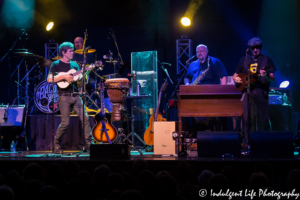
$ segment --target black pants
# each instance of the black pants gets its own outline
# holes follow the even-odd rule
[[[72,104],[74,109],[78,115],[81,122],[83,125],[83,119],[84,121],[84,132],[85,142],[86,144],[90,144],[92,139],[91,134],[91,130],[88,116],[85,110],[84,111],[84,120],[83,117],[83,113],[82,115],[83,107],[83,103],[80,97],[78,95],[74,97],[72,96],[60,96],[59,99],[59,105],[61,114],[61,118],[62,120],[60,125],[59,126],[55,136],[54,142],[56,146],[60,146],[60,142],[63,135],[64,135],[69,124],[70,118],[70,107]]]
[[[261,131],[270,131],[269,116],[268,94],[264,94],[263,90],[259,88],[256,88],[250,92],[250,110],[251,122],[250,122],[248,113],[249,109],[248,108],[248,95],[244,93],[243,104],[244,123],[245,143],[249,145],[249,129],[250,127],[250,131],[254,131],[255,125],[256,125],[258,130]]]

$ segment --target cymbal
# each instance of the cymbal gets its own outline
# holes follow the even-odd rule
[[[92,53],[96,52],[96,49],[89,49],[85,50],[85,53]],[[74,53],[79,54],[83,54],[83,49],[77,49],[79,50],[75,50]]]
[[[112,61],[107,61],[105,62],[112,63],[117,63],[119,61],[115,60],[110,60]]]
[[[53,62],[52,60],[42,57],[41,56],[39,62],[40,60],[40,66],[43,67],[49,68]]]
[[[32,50],[23,48],[19,49],[15,49],[16,52],[32,52]]]
[[[57,56],[56,57],[52,57],[51,60],[56,60],[54,61],[61,59],[63,57]]]
[[[21,56],[37,56],[35,54],[30,52],[24,51],[23,52],[21,51],[19,52],[15,52],[13,53]]]

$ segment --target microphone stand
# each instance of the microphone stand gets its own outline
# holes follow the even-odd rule
[[[249,49],[247,47],[246,52],[246,56],[245,60],[246,58],[247,72],[247,99],[248,97],[247,102],[248,118],[247,130],[248,128],[247,132],[248,136],[247,135],[248,139],[247,150],[248,152],[248,147],[250,139],[250,133],[251,127],[250,129],[250,124],[252,124],[252,120],[251,107],[251,102],[250,97],[251,99],[250,88],[250,60],[249,60],[250,58],[248,54]]]
[[[54,78],[54,73],[52,73],[52,103],[53,101],[52,106],[52,152],[54,155],[54,149],[55,151],[54,146],[54,114],[55,110],[54,106],[55,108],[54,104],[55,106],[54,97],[54,83],[55,85]]]
[[[82,102],[83,100],[82,105],[82,132],[83,130],[82,134],[85,135],[85,122],[84,118],[85,112],[84,113],[85,109],[85,94],[84,96],[85,92],[85,71],[86,61],[86,57],[85,44],[88,37],[87,30],[86,28],[85,34],[84,32],[85,36],[84,41],[82,49],[83,49],[83,57],[82,72],[83,76],[82,79],[82,87],[83,97]],[[86,148],[83,150],[86,151]]]

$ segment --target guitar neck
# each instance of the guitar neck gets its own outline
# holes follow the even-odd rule
[[[157,121],[157,118],[159,110],[160,103],[162,91],[160,91],[159,93],[158,102],[157,100],[157,105],[154,117],[154,121]]]
[[[104,97],[104,93],[102,90],[100,94],[101,102],[101,113],[103,117],[105,113],[105,111]]]

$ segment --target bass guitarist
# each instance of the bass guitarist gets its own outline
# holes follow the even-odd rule
[[[70,83],[66,88],[58,88],[59,100],[59,104],[61,115],[61,123],[59,126],[54,139],[54,143],[55,153],[62,153],[60,144],[62,136],[64,135],[69,124],[70,118],[70,107],[72,106],[78,115],[82,124],[84,120],[84,128],[85,132],[84,134],[86,150],[89,151],[91,142],[91,130],[88,116],[85,110],[84,119],[82,119],[83,117],[82,113],[83,109],[83,102],[78,94],[78,90],[76,86],[76,83],[73,79],[73,75],[66,73],[60,73],[63,72],[67,72],[72,69],[79,71],[79,67],[77,63],[70,60],[73,58],[74,50],[74,45],[70,42],[63,42],[59,47],[59,54],[62,58],[52,63],[50,70],[50,74],[48,75],[47,82],[52,82],[54,73],[54,82],[66,81]],[[83,75],[80,73],[79,78],[81,79]]]
[[[268,96],[270,83],[275,81],[274,73],[276,69],[272,59],[267,56],[261,54],[262,44],[261,40],[256,37],[249,40],[248,45],[250,47],[252,55],[242,57],[237,67],[235,74],[233,75],[233,79],[236,84],[241,84],[246,81],[242,79],[240,74],[247,74],[249,68],[253,78],[250,85],[250,102],[251,106],[255,105],[257,109],[259,123],[257,123],[263,127],[258,126],[259,130],[266,131],[270,131],[269,117]],[[248,102],[248,95],[246,94],[246,90],[244,90],[242,99],[243,103],[244,126],[245,142],[249,150],[249,126],[251,126],[249,121]],[[266,66],[271,66],[271,70],[266,70]]]

